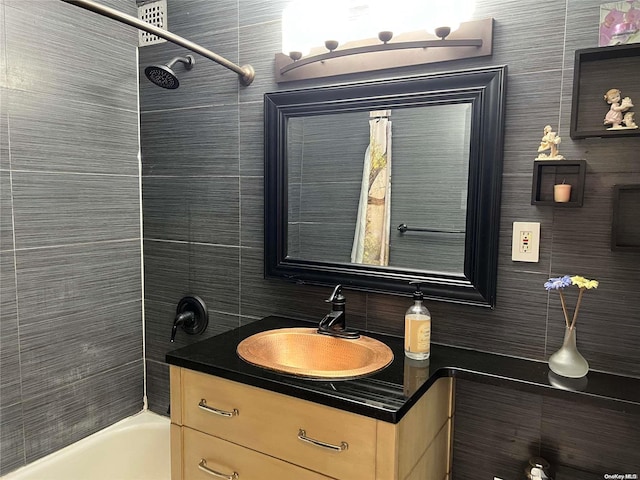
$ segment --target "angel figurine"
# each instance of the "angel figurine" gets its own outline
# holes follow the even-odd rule
[[[634,112],[628,112],[629,109],[634,106],[629,96],[621,99],[621,90],[613,88],[607,91],[604,96],[604,100],[610,105],[610,109],[607,113],[604,119],[604,125],[612,125],[606,130],[633,129],[638,128],[638,127],[633,119]]]
[[[536,160],[563,160],[564,158],[558,151],[558,146],[561,142],[561,137],[557,136],[550,125],[546,125],[543,130],[543,135],[538,151],[539,154]],[[549,150],[549,154],[541,153]]]

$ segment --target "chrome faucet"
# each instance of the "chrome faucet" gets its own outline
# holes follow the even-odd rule
[[[317,332],[321,334],[348,339],[356,339],[360,337],[359,332],[346,329],[346,315],[345,311],[346,299],[342,293],[342,286],[337,284],[330,297],[325,302],[333,304],[331,312],[324,317],[320,322]]]

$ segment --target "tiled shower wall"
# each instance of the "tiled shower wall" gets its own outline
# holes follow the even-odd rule
[[[637,285],[640,254],[609,251],[613,184],[640,183],[640,137],[572,141],[569,137],[574,49],[597,46],[600,0],[478,0],[474,18],[495,18],[493,57],[348,77],[338,82],[503,64],[509,68],[497,302],[494,310],[431,302],[433,341],[502,354],[543,360],[562,343],[563,321],[558,298],[547,294],[542,285],[549,276],[570,273],[601,280],[600,288],[587,294],[580,312],[578,344],[593,368],[640,377],[637,348],[640,343],[640,298]],[[148,384],[151,408],[164,413],[168,405],[168,369],[163,355],[172,348],[202,339],[179,332],[175,345],[168,342],[176,304],[185,293],[203,296],[212,315],[206,337],[274,313],[318,321],[325,313],[329,288],[296,285],[263,278],[263,93],[277,89],[327,84],[332,80],[316,80],[281,86],[274,83],[273,57],[280,48],[280,13],[285,0],[168,0],[170,29],[240,64],[252,64],[258,73],[252,86],[240,87],[235,74],[201,57],[189,73],[179,69],[181,85],[177,91],[161,90],[141,77],[141,104],[147,360]],[[495,415],[475,416],[469,403],[459,402],[454,469],[456,479],[477,478],[478,467],[499,465],[505,478],[521,478],[523,465],[531,453],[546,453],[551,461],[598,472],[621,465],[640,465],[639,453],[624,446],[639,444],[621,425],[640,426],[640,417],[594,409],[581,405],[562,405],[564,422],[553,428],[561,406],[532,395],[532,409],[509,415],[522,399],[511,391],[475,385],[462,391],[482,397],[485,410]],[[530,206],[533,160],[546,124],[552,124],[562,138],[561,153],[568,158],[588,160],[584,207],[559,209]],[[405,297],[347,291],[347,312],[351,326],[402,335],[403,314],[410,301]],[[510,255],[512,221],[537,221],[541,223],[540,263],[512,263]],[[167,44],[145,47],[140,50],[141,66],[165,61],[184,50]],[[622,433],[610,437],[600,459],[595,455],[599,432],[605,427]],[[535,426],[520,438],[520,420]],[[611,453],[617,446],[626,463]],[[575,455],[576,451],[590,452],[590,456]],[[592,442],[589,448],[581,448],[581,442]],[[490,431],[494,443],[484,441]],[[497,472],[485,470],[489,479]]]
[[[138,147],[137,64],[137,31],[57,0],[0,0],[0,259],[1,263],[0,374],[0,475],[61,448],[142,409],[143,390],[140,201]],[[110,0],[104,3],[133,15],[137,14],[134,0]]]

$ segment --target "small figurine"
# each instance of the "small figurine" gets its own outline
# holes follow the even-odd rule
[[[633,119],[633,112],[628,112],[632,115],[627,115],[624,113],[634,106],[629,96],[621,99],[621,90],[613,88],[607,91],[604,96],[604,100],[611,105],[610,109],[607,113],[604,119],[604,125],[612,125],[606,130],[633,129],[638,128]]]
[[[628,111],[624,114],[623,121],[623,122],[627,128],[630,128],[632,129],[639,128],[633,119],[634,115],[635,112]]]
[[[561,137],[557,136],[550,125],[546,125],[543,130],[543,135],[538,151],[539,154],[536,160],[563,160],[564,158],[558,151],[558,146],[561,142]],[[550,150],[549,154],[541,153],[547,150]]]

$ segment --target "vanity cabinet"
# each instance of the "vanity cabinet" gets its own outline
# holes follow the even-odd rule
[[[172,480],[185,480],[223,478],[243,480],[298,479],[398,480],[445,479],[449,472],[453,406],[453,380],[449,378],[438,379],[397,424],[390,423],[176,366],[171,366],[171,428]]]

